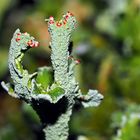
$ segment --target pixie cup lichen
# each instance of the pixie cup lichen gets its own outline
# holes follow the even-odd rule
[[[35,48],[39,46],[38,40],[36,42],[34,38],[27,33],[21,33],[19,29],[16,30],[11,41],[9,53],[9,57],[8,61],[10,74],[13,81],[13,84],[3,82],[1,83],[4,89],[12,96],[23,100],[32,106],[39,116],[42,123],[44,127],[43,132],[44,130],[46,140],[68,140],[69,123],[70,117],[72,114],[72,110],[74,105],[77,99],[85,107],[98,106],[103,98],[102,94],[99,94],[97,90],[90,89],[88,93],[83,95],[75,78],[74,73],[74,69],[77,64],[79,64],[79,61],[70,56],[68,49],[70,42],[71,36],[76,26],[76,19],[72,13],[67,12],[60,21],[55,21],[52,16],[48,19],[46,19],[48,26],[48,30],[50,34],[51,38],[50,46],[51,48],[51,56],[52,68],[44,66],[45,67],[39,68],[34,74],[29,74],[28,70],[24,69],[22,65],[22,60],[27,50],[31,48]]]

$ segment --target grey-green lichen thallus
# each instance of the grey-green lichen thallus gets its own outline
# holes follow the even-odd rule
[[[103,96],[96,90],[90,89],[87,94],[82,94],[78,84],[74,76],[74,70],[75,66],[80,62],[75,60],[70,55],[68,49],[69,44],[72,33],[76,26],[76,20],[73,14],[69,12],[67,12],[60,21],[55,21],[52,16],[46,20],[48,24],[48,30],[50,34],[51,38],[50,47],[51,45],[51,54],[52,68],[44,66],[45,67],[39,68],[34,74],[29,74],[28,70],[24,69],[22,65],[22,60],[27,50],[31,48],[35,48],[39,46],[39,43],[31,36],[27,33],[21,33],[19,29],[16,30],[11,41],[9,53],[9,60],[8,58],[9,69],[13,82],[12,84],[3,82],[1,83],[4,89],[13,97],[21,99],[25,101],[32,106],[39,116],[41,121],[44,125],[44,130],[46,140],[67,140],[68,138],[69,125],[68,125],[72,111],[74,105],[77,99],[83,107],[87,107],[98,106],[103,98]],[[47,78],[43,79],[44,76],[53,77],[51,78]]]

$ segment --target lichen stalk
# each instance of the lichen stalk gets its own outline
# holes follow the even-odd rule
[[[11,42],[9,53],[8,62],[9,69],[11,76],[12,79],[15,86],[14,89],[16,94],[18,94],[18,96],[22,98],[22,95],[24,98],[25,94],[27,96],[29,95],[29,91],[31,87],[28,86],[28,83],[31,82],[30,79],[33,76],[31,75],[30,75],[26,69],[23,69],[22,62],[23,57],[25,52],[31,47],[37,47],[38,42],[33,39],[35,38],[31,36],[27,33],[21,33],[19,29],[17,29],[14,34],[12,39]],[[32,44],[30,43],[28,42],[32,42]],[[36,45],[33,43],[37,43]]]
[[[57,82],[61,84],[62,87],[66,90],[69,83],[68,78],[68,63],[69,53],[68,48],[70,41],[71,35],[74,29],[75,29],[76,21],[75,17],[70,13],[69,12],[65,15],[64,15],[62,20],[58,21],[54,21],[53,17],[50,17],[49,21],[48,22],[48,29],[51,37],[51,41],[50,44],[52,52],[51,55],[52,63],[54,71],[54,76],[56,84]]]
[[[57,123],[49,125],[45,128],[44,129],[44,130],[46,137],[47,140],[57,140],[55,139],[63,140],[67,140],[68,136],[68,133],[69,129],[68,125],[72,111],[73,106],[75,102],[74,101],[74,96],[71,96],[74,91],[69,89],[71,83],[69,77],[69,62],[68,64],[69,54],[68,48],[70,41],[71,35],[74,29],[75,29],[76,21],[75,17],[70,13],[69,12],[65,15],[64,15],[62,20],[60,21],[54,21],[54,20],[51,16],[48,22],[48,28],[51,36],[51,40],[50,44],[52,53],[51,54],[52,63],[54,71],[54,78],[56,83],[58,83],[64,88],[66,96],[68,99],[66,112],[62,113],[59,117],[57,121]],[[52,22],[53,20],[53,24]],[[65,24],[64,22],[65,20]]]

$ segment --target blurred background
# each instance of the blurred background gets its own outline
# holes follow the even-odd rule
[[[34,72],[38,67],[51,65],[49,44],[48,43],[50,39],[47,29],[47,25],[44,19],[53,16],[58,20],[60,19],[62,15],[68,11],[70,11],[76,16],[78,23],[77,28],[72,37],[73,43],[73,56],[81,60],[81,64],[77,66],[75,73],[83,93],[86,93],[88,89],[97,89],[104,95],[104,99],[101,105],[96,108],[83,109],[79,107],[75,107],[70,125],[70,135],[69,140],[140,140],[140,79],[140,0],[0,0],[0,81],[11,81],[7,65],[8,53],[10,42],[14,31],[18,28],[20,28],[22,32],[28,32],[36,38],[40,43],[40,47],[35,49],[30,49],[23,61],[24,66],[28,69],[30,73]],[[42,131],[42,127],[34,111],[26,104],[9,96],[0,85],[0,140],[44,140]]]

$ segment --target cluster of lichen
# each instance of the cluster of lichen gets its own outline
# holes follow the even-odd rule
[[[78,84],[75,79],[74,72],[74,68],[77,63],[70,55],[68,48],[73,30],[75,29],[76,24],[76,20],[72,13],[67,12],[60,21],[55,21],[53,17],[47,18],[48,28],[51,38],[50,46],[51,48],[51,52],[52,68],[45,67],[39,68],[37,72],[30,74],[27,70],[23,68],[22,63],[22,59],[27,50],[30,48],[38,47],[39,43],[32,37],[27,33],[21,33],[19,29],[16,30],[11,41],[11,44],[9,52],[9,59],[8,61],[11,77],[13,81],[13,87],[10,83],[6,84],[2,81],[2,86],[6,89],[8,93],[12,96],[23,100],[30,104],[38,114],[42,122],[48,126],[44,128],[45,135],[47,140],[66,140],[68,137],[68,132],[69,128],[68,123],[70,119],[71,113],[72,115],[72,110],[76,100],[79,100],[84,107],[98,106],[103,98],[103,96],[96,91],[98,90],[91,90],[85,95],[82,94]],[[44,80],[45,76],[48,80],[46,83]]]

